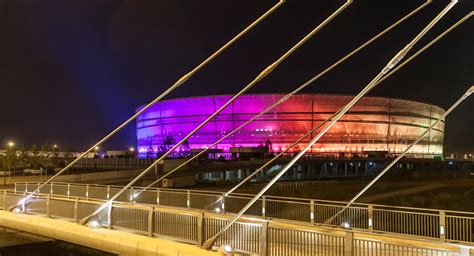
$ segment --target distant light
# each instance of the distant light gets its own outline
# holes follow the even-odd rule
[[[217,213],[220,213],[221,211],[222,210],[218,207],[217,207],[213,210]]]
[[[371,227],[373,226],[373,222],[372,218],[369,218],[368,221],[368,226]]]
[[[445,231],[444,226],[440,226],[440,235],[444,235],[445,233]]]
[[[449,161],[448,163],[449,165],[453,165],[453,161]]]
[[[14,210],[14,212],[18,214],[23,212],[22,211],[19,207],[18,208],[17,206]]]
[[[330,163],[330,166],[333,166],[333,163]]]
[[[260,130],[258,129],[254,129],[258,132]]]
[[[133,198],[137,198],[139,195],[139,193],[135,193],[133,196]]]
[[[87,225],[88,225],[88,227],[92,228],[96,228],[100,227],[100,223],[96,220],[93,220],[89,221]]]
[[[132,147],[131,147],[128,149],[132,152],[134,152],[136,150]]]
[[[13,141],[9,141],[8,144],[9,147],[13,147],[15,144]]]
[[[55,149],[59,147],[55,144],[54,146],[53,144],[53,148],[55,148]]]
[[[99,147],[97,146],[96,145],[95,150],[99,150]]]

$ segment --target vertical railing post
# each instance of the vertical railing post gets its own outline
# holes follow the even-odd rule
[[[107,201],[110,197],[110,185],[107,185],[107,196],[106,194]]]
[[[439,238],[444,241],[446,238],[446,212],[442,210],[440,210],[439,213]]]
[[[150,237],[153,236],[153,223],[154,207],[150,207],[149,211],[148,212],[148,234]]]
[[[86,184],[86,199],[89,199],[89,184]]]
[[[107,208],[107,228],[110,229],[111,229],[112,223],[112,218],[111,220],[112,214],[112,209],[113,211],[112,204],[114,203],[110,202],[109,201]]]
[[[70,198],[70,183],[68,183],[67,186],[67,197]]]
[[[260,254],[258,255],[266,256],[268,251],[267,247],[268,241],[268,221],[263,221],[265,222],[262,222],[261,230],[260,243]]]
[[[186,203],[188,210],[190,207],[190,190],[187,190],[186,194],[187,192],[187,199]]]
[[[204,214],[202,211],[200,214],[199,212],[197,223],[197,245],[200,246],[203,244],[204,240]]]
[[[1,209],[7,210],[6,207],[6,192],[8,191],[4,190],[3,193],[3,208]]]
[[[16,194],[17,190],[17,184],[15,181],[14,186],[14,191]],[[4,175],[6,175],[5,172]]]
[[[50,214],[50,199],[51,195],[47,195],[46,208],[46,215],[49,219],[51,217]]]
[[[50,194],[53,194],[53,184],[55,183],[51,182],[50,185]]]
[[[76,224],[79,220],[78,219],[78,200],[80,199],[76,198],[74,202],[74,221]]]
[[[261,208],[262,213],[261,213],[263,218],[267,217],[266,216],[266,197],[264,196],[262,196],[262,210]]]
[[[225,210],[225,193],[222,193],[221,196],[221,208],[223,209],[221,209],[224,214]]]
[[[368,206],[368,228],[371,232],[373,229],[374,220],[373,215],[373,205],[371,204],[369,205]]]
[[[354,236],[353,232],[347,231],[346,232],[346,233],[344,245],[344,256],[353,256],[353,236]]]
[[[157,205],[160,205],[160,190],[161,189],[157,188],[157,196],[156,201]]]
[[[315,204],[314,200],[310,200],[310,223],[313,224],[315,223]]]

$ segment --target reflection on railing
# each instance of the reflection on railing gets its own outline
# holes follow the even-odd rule
[[[280,255],[391,255],[421,255],[460,256],[469,254],[461,254],[463,246],[441,244],[437,241],[426,240],[420,243],[412,238],[378,236],[357,230],[315,226],[310,223],[267,219],[260,217],[243,217],[219,238],[216,244],[216,248],[222,245],[229,245],[237,251],[243,253],[275,256]],[[219,231],[232,218],[232,214],[220,214],[210,211],[142,204],[119,202],[114,202],[93,220],[105,228],[112,228],[144,235],[167,238],[199,246]],[[33,197],[33,202],[28,205],[25,213],[57,218],[77,222],[84,216],[91,214],[101,204],[106,200],[101,200],[63,195],[40,194]],[[2,191],[0,198],[0,207],[4,210],[8,205],[17,203],[24,197],[25,193],[10,191]]]
[[[356,203],[347,209],[329,224],[336,226],[347,225],[354,229],[376,231],[439,239],[443,241],[456,241],[474,243],[474,213],[440,210],[364,204]],[[138,195],[141,188],[134,187],[118,198],[117,202],[177,207],[212,211],[218,213],[237,213],[254,195],[244,194],[232,194],[225,198],[222,192],[210,191],[170,189],[149,189]],[[263,196],[247,211],[246,215],[303,222],[314,224],[322,224],[343,208],[346,203],[342,202],[308,199],[267,196]],[[80,197],[92,201],[108,199],[107,198],[121,187],[113,186],[77,184],[53,183],[44,187],[42,191],[45,194],[60,195],[66,198]],[[74,201],[63,201],[57,202],[50,200],[49,204],[63,204],[51,209],[49,214],[55,217],[62,208],[65,212],[61,216],[71,219],[85,217],[90,210],[97,207],[93,203],[75,206]],[[22,198],[21,193],[34,191],[38,187],[38,183],[17,183],[15,187],[16,194],[4,199],[0,199],[0,205],[11,206]],[[42,201],[29,206],[30,212],[35,214],[45,207]],[[138,223],[111,223],[124,228],[134,225],[134,229],[139,229],[145,232],[143,227],[137,228]],[[71,211],[74,207],[78,209],[77,216],[72,216]],[[144,216],[144,212],[135,212],[139,218]],[[121,214],[121,210],[113,214]]]

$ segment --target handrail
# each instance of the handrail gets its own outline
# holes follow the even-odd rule
[[[391,245],[395,245],[403,247],[410,247],[416,250],[434,250],[457,253],[474,251],[473,242],[451,243],[449,239],[444,240],[439,240],[434,237],[417,237],[410,234],[404,234],[401,236],[392,232],[373,232],[369,230],[351,229],[344,229],[339,227],[314,225],[309,223],[293,221],[281,219],[266,219],[262,217],[244,216],[238,219],[238,224],[248,224],[247,227],[253,227],[257,228],[263,232],[270,229],[275,230],[285,230],[285,232],[308,232],[340,239],[342,243],[341,248],[353,250],[351,244],[355,241],[366,241],[369,243],[385,243],[384,250],[392,250]],[[228,221],[234,218],[235,214],[219,214],[203,210],[194,210],[179,208],[169,208],[160,206],[140,205],[129,203],[114,203],[110,206],[114,209],[124,208],[145,210],[146,214],[142,218],[148,218],[148,226],[142,226],[145,230],[132,226],[120,226],[120,222],[133,219],[126,219],[136,215],[125,215],[115,220],[115,224],[109,223],[106,227],[137,233],[144,235],[153,236],[154,229],[150,224],[155,225],[162,222],[150,222],[150,214],[159,213],[173,214],[175,216],[189,216],[197,219],[201,219],[200,224],[196,223],[184,222],[195,227],[198,233],[202,231],[205,224],[202,220],[207,219]],[[55,200],[84,203],[91,203],[90,201],[84,200],[71,200],[66,198],[41,195],[37,195],[37,197],[45,200]],[[199,240],[190,240],[177,236],[158,233],[157,235],[180,241],[190,241],[194,244],[199,245]],[[273,241],[266,236],[261,236],[257,242],[266,244]],[[43,209],[43,212],[37,212],[31,213],[37,216],[45,215],[45,217],[49,217],[47,209]],[[70,221],[77,221],[77,219],[59,215],[53,215],[56,217],[65,217]],[[249,240],[244,240],[243,243],[255,243],[255,241]],[[302,243],[302,246],[310,246],[310,244]],[[13,193],[13,195],[24,195],[21,193]],[[286,241],[292,238],[285,237]],[[240,230],[245,233],[245,228]],[[15,218],[22,218],[20,215]]]
[[[474,216],[474,212],[468,212],[445,209],[425,208],[416,207],[398,206],[385,205],[364,203],[354,203],[353,206],[361,207],[365,207],[372,206],[377,210],[388,210],[392,209],[405,210],[421,211],[426,212],[434,212],[445,211],[447,214],[450,213],[472,215]],[[306,200],[308,204],[312,201],[315,203],[331,204],[335,206],[342,207],[347,204],[347,201],[340,201],[319,199],[305,198],[300,198],[279,196],[265,195],[266,200],[271,201],[285,202],[296,203],[305,203]],[[191,190],[179,189],[162,189],[150,188],[146,191],[150,191],[156,193],[158,189],[161,192],[167,192],[167,190],[171,190],[174,192],[178,192],[183,194],[187,194],[187,193],[203,195],[218,196],[222,195],[222,192],[214,191]],[[231,194],[231,197],[248,199],[254,197],[254,194],[239,193]],[[92,184],[70,183],[62,183],[60,184],[74,186],[92,187]],[[17,184],[32,184],[36,185],[38,183],[20,182],[16,183]],[[0,190],[0,196],[2,191],[15,192],[12,190],[9,189],[5,190]],[[82,198],[87,199],[84,197],[70,196],[70,198]],[[42,193],[42,195],[49,195],[49,193]],[[96,199],[99,201],[107,201],[102,199]],[[90,197],[89,197],[88,200],[95,199]],[[59,196],[59,193],[54,195]],[[52,184],[58,184],[57,182]],[[134,187],[135,189],[140,187]],[[32,193],[31,191],[26,193]]]

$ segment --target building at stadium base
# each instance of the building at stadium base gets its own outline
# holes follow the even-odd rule
[[[355,106],[312,147],[310,154],[343,154],[355,156],[376,151],[394,154],[401,152],[445,112],[442,108],[428,104],[412,101],[379,97],[365,97]],[[245,147],[266,147],[273,152],[279,152],[285,149],[293,142],[321,123],[354,97],[343,95],[299,94],[294,96],[225,140],[216,147],[224,152],[229,152],[232,148]],[[230,95],[220,95],[172,99],[158,102],[137,118],[137,149],[141,158],[167,149],[174,143],[179,141],[230,99]],[[247,94],[239,98],[193,136],[183,146],[178,149],[176,153],[207,147],[233,130],[285,95],[281,94]],[[433,157],[442,155],[445,123],[442,122],[410,152],[412,157]],[[312,135],[290,150],[290,152],[296,152],[303,147],[311,140]]]

